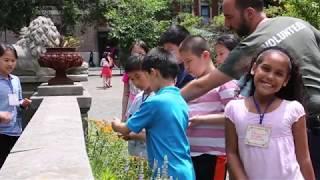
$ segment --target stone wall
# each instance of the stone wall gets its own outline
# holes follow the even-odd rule
[[[70,180],[77,179],[84,179],[89,180],[94,179],[93,177],[86,150],[82,120],[79,106],[76,97],[72,96],[54,96],[50,97],[45,97],[23,133],[13,148],[0,172],[0,179],[66,179]]]

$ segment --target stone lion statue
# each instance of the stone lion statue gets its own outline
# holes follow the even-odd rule
[[[50,76],[55,74],[55,70],[48,68],[42,68],[38,63],[38,59],[40,55],[46,52],[46,47],[58,47],[60,43],[61,36],[56,27],[50,18],[40,16],[35,19],[31,21],[28,27],[23,27],[20,32],[20,37],[18,41],[13,45],[16,48],[18,56],[17,65],[15,69],[14,74],[18,75],[31,76]],[[82,66],[77,69],[79,70],[71,70],[76,74],[87,73],[88,65],[84,62]]]

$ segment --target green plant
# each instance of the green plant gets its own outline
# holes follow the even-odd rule
[[[201,23],[201,19],[203,18],[196,16],[195,16],[189,13],[179,13],[177,17],[176,17],[178,22],[180,22],[178,23],[188,29],[196,27],[199,27]]]
[[[87,150],[93,172],[95,178],[99,180],[119,180],[117,179],[125,180],[138,179],[140,175],[146,178],[150,177],[150,173],[147,162],[146,160],[138,157],[129,156],[127,149],[127,143],[123,139],[119,138],[117,134],[112,131],[111,125],[102,121],[89,121],[88,126],[87,146]]]
[[[285,12],[283,15],[291,16],[296,17],[303,19],[307,21],[314,26],[319,29],[320,27],[320,4],[319,0],[287,0],[285,1],[284,2]]]
[[[268,17],[270,18],[280,16],[283,14],[284,14],[284,9],[282,7],[278,6],[269,6],[269,7],[265,9],[265,12],[267,16]]]
[[[80,46],[80,42],[79,38],[72,36],[68,36],[64,37],[62,41],[61,40],[62,46],[60,47],[71,47],[78,48]]]
[[[223,14],[219,14],[221,15],[216,16],[213,18],[213,22],[212,25],[215,26],[216,29],[223,30],[224,28],[224,24],[225,18]]]
[[[0,11],[1,16],[0,17],[0,33],[2,30],[5,34],[5,40],[3,41],[7,41],[6,37],[6,33],[8,30],[13,32],[17,34],[22,27],[27,25],[28,23],[29,25],[30,20],[35,13],[36,12],[36,8],[34,7],[34,3],[28,0],[14,0],[16,1],[8,0],[1,0]]]
[[[167,1],[163,0],[120,0],[114,2],[110,4],[105,15],[112,30],[110,32],[111,37],[117,39],[122,50],[127,50],[135,39],[142,39],[147,43],[149,47],[154,47],[157,43],[159,36],[170,23],[167,19],[156,19],[159,15],[160,12],[164,12],[168,11],[169,6]]]
[[[140,157],[130,156],[127,151],[127,143],[123,139],[119,138],[117,134],[113,132],[110,124],[103,121],[89,120],[88,123],[88,134],[86,139],[87,149],[88,154],[95,179],[102,180],[145,180],[149,179],[153,180],[155,178],[158,180],[168,180],[173,178],[168,176],[168,167],[169,161],[166,155],[164,158],[164,163],[161,169],[157,166],[157,162],[155,159],[152,170],[149,166],[146,160]]]

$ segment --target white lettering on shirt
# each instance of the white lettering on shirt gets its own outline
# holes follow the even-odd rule
[[[297,22],[287,27],[263,43],[262,47],[265,48],[275,46],[282,42],[284,40],[296,33],[302,30],[307,27],[302,23],[301,22]]]

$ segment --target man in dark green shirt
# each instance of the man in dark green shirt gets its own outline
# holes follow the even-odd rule
[[[186,87],[181,90],[182,94],[187,101],[198,97],[212,89],[232,79],[239,79],[243,74],[247,72],[254,55],[264,48],[274,46],[279,46],[288,50],[299,63],[303,77],[304,85],[308,99],[306,108],[309,114],[308,118],[309,138],[309,144],[311,156],[316,176],[320,179],[320,100],[320,32],[308,23],[302,20],[290,17],[279,17],[268,19],[263,12],[263,0],[223,0],[223,10],[225,18],[225,25],[235,32],[240,36],[246,37],[229,55],[224,64],[204,77],[190,82]]]

